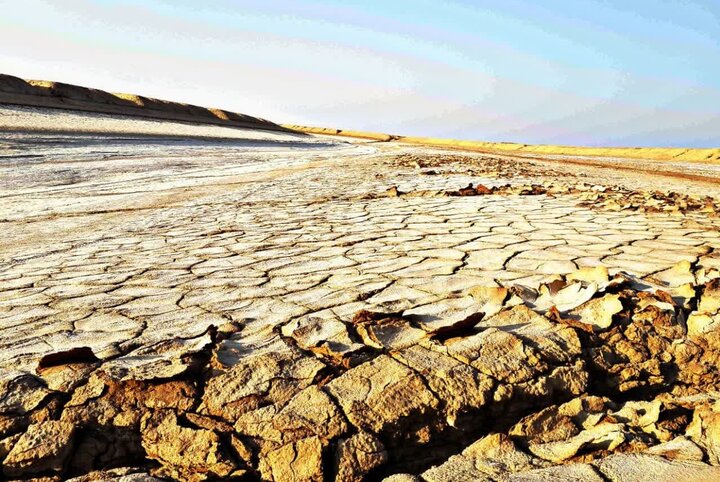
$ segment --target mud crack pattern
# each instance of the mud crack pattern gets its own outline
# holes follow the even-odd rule
[[[54,157],[16,176],[0,199],[5,240],[0,268],[0,459],[6,480],[232,480],[311,481],[640,480],[645,473],[658,473],[658,480],[716,480],[719,476],[718,346],[720,254],[716,193],[702,185],[681,190],[671,179],[653,180],[653,189],[641,189],[626,174],[525,160],[512,161],[396,145],[340,144],[335,148],[306,150],[276,146],[277,152],[233,151],[232,159],[217,152],[172,150],[136,160],[96,162],[89,177],[87,167]],[[472,182],[473,193],[459,191]]]

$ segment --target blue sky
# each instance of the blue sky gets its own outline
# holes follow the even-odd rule
[[[92,0],[0,0],[0,72],[31,78],[48,79],[223,108],[285,122],[431,136],[500,141],[597,145],[720,146],[720,1],[521,0],[303,1]]]

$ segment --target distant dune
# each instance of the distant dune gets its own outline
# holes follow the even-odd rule
[[[720,164],[720,148],[658,148],[636,147],[585,147],[554,145],[531,145],[515,143],[473,141],[424,137],[415,137],[329,128],[300,126],[296,125],[283,125],[289,129],[314,134],[333,135],[382,141],[397,141],[407,143],[492,153],[511,154],[526,156],[540,155],[545,156],[572,156],[614,158],[628,158],[664,161]]]
[[[288,131],[285,128],[266,120],[220,109],[200,107],[193,105],[156,99],[130,94],[110,93],[102,90],[51,81],[27,80],[8,75],[0,74],[0,103],[28,106],[65,109],[90,112],[126,115],[157,119],[227,126],[278,131]]]

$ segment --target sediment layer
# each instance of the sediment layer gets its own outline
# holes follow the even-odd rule
[[[606,158],[629,158],[659,161],[689,162],[715,164],[720,164],[720,148],[657,148],[635,147],[591,147],[552,145],[534,145],[506,142],[491,142],[406,136],[380,133],[294,125],[285,125],[288,129],[313,134],[332,135],[381,141],[394,141],[413,144],[451,148],[488,153],[498,153],[522,156],[542,155],[561,156],[601,157]]]

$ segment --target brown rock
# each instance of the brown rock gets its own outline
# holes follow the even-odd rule
[[[479,312],[485,313],[485,318],[489,318],[497,313],[502,309],[504,304],[508,297],[509,290],[505,287],[489,286],[477,286],[468,290],[468,295],[472,296],[479,304]]]
[[[518,337],[510,333],[494,328],[490,328],[482,332],[468,337],[449,340],[446,344],[448,354],[462,362],[469,364],[481,372],[498,380],[510,383],[527,381],[548,368],[535,351]]]
[[[613,482],[647,482],[649,475],[654,482],[676,482],[681,479],[696,482],[714,482],[720,479],[720,467],[715,467],[699,462],[680,460],[668,460],[658,456],[639,454],[616,454],[605,458],[594,464],[607,479]]]
[[[4,460],[10,452],[22,435],[23,434],[19,433],[12,436],[0,440],[0,461]]]
[[[604,482],[605,480],[600,476],[595,468],[588,464],[582,464],[578,463],[532,470],[511,474],[508,476],[508,482]]]
[[[388,459],[388,455],[384,448],[383,444],[374,436],[366,432],[359,432],[351,437],[340,441],[336,454],[336,473],[335,482],[354,482],[362,479],[371,471],[383,465]]]
[[[492,379],[469,366],[460,362],[453,358],[419,346],[413,346],[393,354],[394,357],[421,375],[426,381],[431,389],[445,404],[444,409],[446,420],[449,425],[455,426],[458,418],[464,415],[472,414],[459,426],[466,426],[472,422],[477,423],[483,419],[476,412],[489,402],[494,384]]]
[[[493,190],[481,184],[480,184],[475,187],[476,194],[481,195],[486,195],[493,194]]]
[[[50,395],[51,391],[47,389],[41,379],[33,375],[17,372],[9,372],[0,376],[0,414],[10,416],[25,415],[37,407]]]
[[[85,382],[93,370],[97,369],[97,364],[91,363],[70,363],[38,369],[38,374],[47,384],[48,388],[58,391],[66,392],[70,392],[79,385]]]
[[[463,450],[460,455],[451,457],[448,461],[423,473],[421,477],[429,482],[464,481],[491,481],[498,477],[503,477],[510,473],[542,467],[542,462],[518,449],[512,441],[504,434],[491,434],[482,438]]]
[[[211,378],[206,384],[202,408],[208,414],[221,417],[230,422],[236,421],[240,415],[265,405],[286,402],[296,394],[314,382],[325,365],[315,358],[306,356],[299,351],[282,344],[280,350],[247,355],[237,364]]]
[[[83,475],[69,479],[65,482],[95,482],[99,481],[106,482],[162,482],[165,480],[152,476],[147,472],[138,468],[126,467],[117,468],[99,471],[93,471]]]
[[[327,384],[325,388],[340,405],[351,423],[357,427],[376,434],[382,434],[390,438],[408,438],[423,441],[429,428],[437,422],[434,416],[440,402],[426,387],[424,382],[416,373],[400,363],[385,355],[381,355],[373,360],[353,368]]]
[[[410,309],[403,312],[403,316],[415,323],[428,333],[444,338],[450,337],[465,332],[483,319],[484,313],[480,311],[481,306],[473,296],[466,296],[458,298],[450,298],[426,305]]]
[[[510,429],[509,434],[514,440],[520,441],[525,445],[532,443],[544,443],[565,440],[579,433],[579,430],[571,417],[562,413],[561,409],[557,406],[552,406],[526,417]]]
[[[6,477],[13,478],[26,477],[47,472],[61,473],[69,456],[73,449],[73,440],[75,433],[75,427],[71,424],[58,421],[48,421],[43,423],[30,425],[27,430],[16,442],[3,462],[3,472]]]
[[[148,458],[158,461],[162,466],[162,472],[175,478],[200,481],[212,477],[224,477],[230,474],[235,467],[222,445],[220,438],[215,432],[203,429],[186,428],[178,424],[177,416],[171,411],[164,410],[147,417],[143,420],[142,435],[142,444],[146,451]]]
[[[394,186],[385,191],[385,195],[388,197],[399,197],[402,193],[398,190],[397,186]]]
[[[575,281],[583,281],[587,283],[595,283],[599,286],[602,286],[608,282],[609,276],[607,267],[600,265],[599,266],[582,268],[567,275],[566,278],[568,282]]]
[[[420,329],[413,327],[408,320],[395,314],[376,313],[363,310],[356,314],[352,321],[356,328],[357,333],[365,344],[371,347],[380,349],[395,350],[402,349],[416,344],[421,340],[427,337],[427,333]]]
[[[716,402],[712,405],[708,404],[703,404],[695,408],[692,421],[688,427],[686,433],[688,437],[701,447],[705,449],[709,462],[714,465],[720,465],[720,402]]]
[[[607,450],[612,451],[621,444],[626,441],[625,428],[622,424],[614,423],[601,423],[564,440],[535,444],[536,443],[529,443],[529,451],[539,458],[556,463],[561,463],[577,455],[580,450],[588,446],[593,447],[605,447]]]
[[[346,324],[339,320],[330,310],[326,310],[328,314],[320,313],[298,318],[283,326],[282,331],[285,336],[290,336],[297,342],[299,347],[312,352],[333,364],[348,367],[353,366],[360,357],[359,352],[365,348],[362,344],[355,341],[349,332]]]
[[[704,458],[704,451],[694,443],[683,436],[678,436],[672,440],[652,447],[645,452],[649,454],[662,456],[667,459],[678,459],[702,462]]]
[[[172,409],[180,412],[188,410],[195,404],[196,385],[192,382],[181,380],[155,382],[129,380],[125,381],[117,381],[103,375],[92,377],[88,384],[75,391],[71,400],[67,403],[61,419],[80,426],[108,426],[137,427],[144,414],[149,410]]]
[[[267,406],[244,414],[239,418],[235,425],[235,430],[243,436],[251,439],[260,449],[261,456],[282,446],[307,438],[316,437],[325,446],[332,440],[341,436],[347,431],[347,425],[343,416],[339,409],[326,393],[316,386],[310,386],[297,394],[283,407],[276,405]]]
[[[269,453],[267,459],[267,466],[263,472],[268,479],[274,482],[323,482],[322,445],[317,437],[311,437],[291,443]]]
[[[576,308],[569,314],[576,317],[580,320],[579,321],[588,325],[595,331],[600,331],[605,330],[611,326],[614,316],[624,309],[618,294],[607,294],[601,298],[593,299]]]

